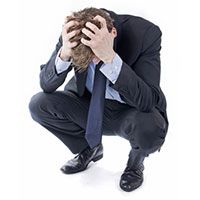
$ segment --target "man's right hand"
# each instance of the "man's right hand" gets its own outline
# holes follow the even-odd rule
[[[78,32],[78,30],[75,30],[68,33],[68,29],[73,26],[78,24],[78,22],[74,21],[68,21],[70,22],[65,22],[64,26],[63,24],[62,33],[62,39],[63,43],[60,55],[59,57],[64,61],[69,61],[71,57],[71,49],[77,45],[77,42],[70,42],[70,39],[75,36]]]

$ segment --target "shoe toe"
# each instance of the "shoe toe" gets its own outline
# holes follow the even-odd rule
[[[69,174],[73,173],[76,169],[73,167],[66,165],[62,166],[60,169],[63,173],[68,174]]]
[[[69,171],[68,167],[66,166],[62,166],[60,169],[61,171],[65,173],[65,172]]]
[[[126,177],[122,176],[120,181],[120,185],[121,189],[127,192],[133,191],[134,190],[138,188],[142,184],[143,180],[142,178],[133,177],[125,176]]]
[[[70,165],[68,164],[63,166],[59,169],[64,173],[67,174],[71,174],[83,171],[83,169],[84,171],[86,167],[83,166],[78,164],[76,165]]]
[[[130,183],[129,182],[125,180],[121,180],[120,183],[121,190],[122,189],[125,191],[129,191],[127,192],[132,191],[132,187]]]

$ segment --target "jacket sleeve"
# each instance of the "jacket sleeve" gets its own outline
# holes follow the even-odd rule
[[[119,75],[115,83],[110,85],[114,89],[118,91],[122,100],[126,102],[129,105],[137,108],[139,111],[148,112],[156,105],[159,100],[160,96],[160,60],[161,38],[162,34],[158,26],[154,25],[148,28],[144,36],[143,42],[142,51],[136,62],[131,66],[130,66],[124,62],[122,63],[122,67]]]
[[[63,72],[58,74],[56,69],[55,62],[56,57],[58,52],[62,45],[62,36],[60,36],[59,39],[58,43],[56,45],[55,49],[52,54],[50,58],[47,63],[40,66],[40,85],[44,92],[49,93],[54,92],[57,88],[63,84],[66,78],[69,71],[71,71],[72,67],[72,65],[69,66],[67,70],[63,71]]]

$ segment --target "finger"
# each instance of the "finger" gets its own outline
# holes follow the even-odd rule
[[[71,48],[75,48],[73,47],[77,46],[78,43],[76,42],[69,42],[68,47]]]
[[[81,31],[87,36],[91,39],[94,38],[95,35],[90,31],[85,28],[84,27]]]
[[[81,38],[81,41],[84,45],[89,46],[91,45],[91,42],[90,41],[83,38]]]
[[[102,17],[99,15],[96,16],[92,19],[97,20],[101,23],[103,29],[104,28],[106,27],[106,20]]]
[[[67,33],[66,37],[67,35],[68,40],[75,36],[78,32],[79,31],[76,30],[72,31],[68,33]]]
[[[71,22],[68,22],[64,24],[63,25],[63,31],[64,29],[67,33],[67,30],[71,27],[75,25],[75,22],[73,21],[69,21]]]
[[[77,25],[78,22],[74,21],[71,21],[69,22],[65,24],[64,23],[63,29],[67,32],[69,28],[75,25]]]
[[[97,26],[90,22],[87,22],[86,25],[86,27],[90,28],[94,33],[98,33],[100,30]]]

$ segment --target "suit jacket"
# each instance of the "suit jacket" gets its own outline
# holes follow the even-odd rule
[[[121,58],[123,62],[119,76],[115,84],[109,81],[109,86],[118,91],[121,98],[124,101],[129,105],[136,108],[142,112],[150,112],[153,107],[157,108],[168,124],[166,108],[166,98],[160,87],[160,60],[161,38],[162,33],[158,26],[143,18],[131,15],[119,15],[110,10],[102,9],[110,13],[111,16],[114,20],[114,25],[117,30],[117,36],[114,41],[114,50]],[[55,59],[58,51],[62,45],[62,38],[60,34],[58,43],[49,60],[46,64],[41,65],[40,78],[40,85],[44,92],[50,93],[55,91],[64,82],[69,71],[73,70],[73,64],[65,71],[60,74],[57,74],[55,63]],[[69,81],[65,87],[65,90],[69,90],[77,93],[80,97],[84,94],[87,75],[87,71],[81,73],[75,72],[75,74]]]

